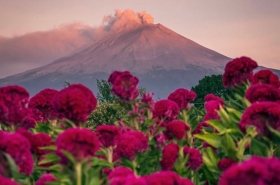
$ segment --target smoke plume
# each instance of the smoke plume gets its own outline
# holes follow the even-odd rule
[[[128,9],[123,11],[119,10],[115,10],[115,15],[104,16],[102,23],[99,27],[92,27],[79,22],[59,26],[61,27],[46,31],[40,31],[29,33],[19,36],[15,36],[11,38],[0,36],[0,78],[17,73],[48,64],[59,58],[74,52],[93,43],[106,35],[125,30],[134,28],[143,25],[153,23],[153,17],[145,12],[136,12]]]

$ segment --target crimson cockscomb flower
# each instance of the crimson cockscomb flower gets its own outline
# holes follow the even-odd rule
[[[256,83],[265,84],[269,84],[275,86],[277,88],[279,88],[280,86],[280,82],[278,76],[269,70],[261,70],[259,71],[253,75],[252,82],[252,84],[258,84]]]
[[[253,70],[258,67],[258,64],[253,60],[247,57],[241,57],[239,58],[233,59],[232,61],[228,62],[225,68],[225,71],[222,77],[222,80],[224,87],[235,87],[236,85],[240,85],[244,82],[249,81],[251,81],[253,74]]]
[[[254,102],[256,103],[252,103],[252,105],[246,109],[241,118],[240,124],[239,124],[241,131],[245,131],[246,126],[252,126],[256,127],[257,131],[260,135],[264,135],[270,138],[270,134],[269,130],[267,126],[268,125],[274,129],[280,131],[280,105],[279,103],[271,102]]]
[[[70,128],[59,134],[56,141],[57,151],[56,151],[58,155],[62,157],[62,163],[66,161],[67,161],[64,154],[63,155],[63,150],[67,151],[72,154],[77,161],[80,161],[86,158],[91,157],[95,155],[95,152],[99,150],[100,146],[98,139],[94,133],[88,129],[84,128]]]
[[[262,158],[258,156],[253,156],[248,160],[240,164],[236,165],[232,165],[231,167],[224,171],[220,178],[219,185],[237,185],[235,184],[242,185],[276,185],[280,184],[280,178],[279,174],[280,170],[280,163],[279,159],[273,158]]]
[[[221,159],[218,163],[218,167],[221,171],[225,171],[227,169],[231,166],[237,163],[235,162],[237,161],[232,160],[234,159],[228,158],[225,158]]]
[[[57,179],[51,174],[46,174],[42,175],[38,181],[36,181],[35,185],[48,185],[48,183],[57,181]]]
[[[130,74],[130,72],[128,71],[115,71],[112,73],[111,74],[108,79],[108,82],[112,85],[113,85],[116,79],[117,78],[121,75],[126,74]]]
[[[34,163],[33,158],[31,151],[31,146],[29,141],[25,137],[18,133],[9,133],[3,132],[2,135],[2,139],[1,137],[2,142],[0,142],[0,150],[1,150],[8,154],[12,157],[19,169],[19,172],[29,175],[33,172],[33,167]]]
[[[28,107],[33,110],[34,115],[35,114],[39,114],[40,118],[41,116],[44,122],[45,121],[49,119],[56,119],[57,117],[57,113],[53,107],[53,100],[54,96],[58,93],[58,91],[54,89],[48,89],[48,88],[41,91],[31,98],[28,104]]]
[[[97,104],[97,100],[91,91],[86,87],[80,84],[73,84],[62,90],[56,94],[54,98],[53,103],[55,109],[59,114],[61,118],[66,118],[71,120],[77,125],[78,125],[85,122],[89,114],[96,108]]]
[[[107,148],[107,147],[111,147],[115,146],[121,133],[119,128],[115,126],[111,125],[99,125],[94,132],[98,138],[100,142],[103,146]]]
[[[218,101],[214,100],[210,100],[212,101],[205,102],[204,109],[205,107],[206,113],[204,117],[204,121],[216,119],[217,120],[221,119],[220,118],[217,112],[218,111],[221,109],[219,108],[223,105]]]
[[[268,101],[276,102],[280,102],[280,89],[275,87],[275,86],[267,84],[254,84],[250,86],[246,92],[245,96],[247,100],[251,102],[251,103],[255,102]]]
[[[43,155],[49,153],[49,151],[47,150],[43,150],[39,148],[52,145],[52,137],[47,134],[42,132],[34,134],[23,128],[19,128],[18,130],[17,128],[17,133],[19,133],[29,140],[29,141],[31,145],[31,149],[33,153],[40,156],[41,155]]]
[[[25,119],[29,116],[31,112],[30,110],[26,108],[27,103],[29,99],[29,94],[23,87],[17,86],[6,86],[4,87],[0,87],[0,122],[7,125],[12,125],[17,126],[22,125]]]
[[[149,108],[153,109],[154,107],[155,102],[153,98],[153,95],[155,94],[151,93],[144,93],[141,100],[141,103],[148,104],[149,106]]]
[[[129,132],[122,134],[119,139],[117,143],[117,146],[116,151],[120,157],[124,157],[132,159],[135,157],[135,154],[139,153],[147,149],[148,147],[148,139],[142,132],[138,131],[129,131]]]
[[[11,179],[4,177],[0,175],[0,184],[3,185],[20,185],[20,184]]]
[[[195,100],[196,96],[196,93],[194,91],[186,89],[180,88],[172,92],[168,97],[168,99],[173,101],[177,103],[181,110],[184,109],[188,109],[190,107],[190,103]]]
[[[183,150],[184,156],[189,155],[188,161],[186,165],[187,166],[192,170],[197,170],[201,167],[203,163],[202,156],[199,150],[195,148],[190,148],[187,146],[185,146]]]
[[[153,113],[154,117],[157,117],[161,119],[166,119],[164,120],[169,121],[173,120],[178,117],[179,113],[179,106],[174,101],[165,99],[167,100],[160,100],[155,103],[154,109]]]
[[[171,143],[169,144],[168,144],[163,148],[162,155],[162,160],[160,162],[161,168],[164,170],[172,170],[175,162],[176,162],[176,161],[178,157],[179,150],[179,146],[177,144]]]
[[[214,95],[215,94],[207,94],[204,98],[205,102],[208,102],[214,100],[214,101],[218,101],[221,106],[224,106],[224,100],[223,99],[219,97]]]
[[[112,85],[112,90],[115,95],[125,100],[132,100],[138,97],[139,93],[139,88],[138,90],[137,86],[139,82],[138,78],[130,74],[130,73],[126,71],[124,72],[119,72],[117,76],[113,79],[115,80],[110,80],[113,82]]]
[[[147,181],[148,185],[195,185],[190,181],[186,181],[185,178],[180,178],[180,176],[176,173],[172,171],[160,171],[162,172],[157,172],[153,173],[150,175],[145,177],[146,181]]]
[[[121,177],[125,177],[130,175],[134,175],[134,172],[129,168],[121,166],[117,167],[109,174],[108,179],[112,179]]]
[[[166,124],[165,129],[166,127],[166,129],[165,133],[168,138],[170,139],[175,138],[179,140],[183,139],[186,133],[186,131],[188,131],[190,130],[190,126],[184,122],[179,120],[174,120]]]

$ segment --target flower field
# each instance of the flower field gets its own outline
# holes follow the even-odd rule
[[[194,107],[192,103],[196,97],[196,92],[186,89],[180,88],[171,93],[166,99],[155,101],[152,93],[145,93],[140,98],[138,85],[139,80],[128,71],[116,71],[111,74],[108,80],[113,94],[116,98],[115,105],[124,112],[120,120],[109,124],[105,123],[94,128],[86,127],[87,118],[97,107],[98,101],[93,93],[86,87],[80,84],[72,84],[59,91],[52,89],[44,89],[30,99],[28,92],[23,87],[17,86],[10,86],[0,87],[0,185],[141,185],[280,185],[280,82],[277,76],[267,69],[252,73],[259,65],[247,56],[231,60],[226,66],[222,81],[225,87],[234,89],[235,98],[227,101],[213,94],[205,95],[204,109],[200,110]]]

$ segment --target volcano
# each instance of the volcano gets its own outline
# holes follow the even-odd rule
[[[128,30],[124,30],[107,36],[89,46],[67,56],[61,58],[47,65],[5,78],[0,80],[0,85],[17,84],[25,87],[32,94],[36,93],[44,88],[49,88],[62,89],[65,81],[72,83],[81,83],[91,88],[95,93],[97,92],[96,79],[103,79],[107,80],[111,72],[115,70],[127,70],[139,78],[141,86],[146,88],[148,92],[154,92],[156,97],[163,98],[179,87],[190,88],[198,83],[204,76],[214,74],[222,74],[225,66],[231,59],[225,56],[198,44],[180,35],[160,24],[146,24]]]

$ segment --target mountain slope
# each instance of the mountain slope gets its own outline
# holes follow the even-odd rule
[[[128,70],[140,79],[140,85],[155,93],[157,97],[165,97],[172,91],[179,87],[184,87],[189,88],[194,85],[206,75],[217,74],[223,73],[225,64],[231,59],[202,46],[176,33],[160,24],[147,24],[147,25],[136,27],[135,29],[122,31],[103,38],[97,42],[75,53],[59,59],[50,64],[19,74],[8,77],[0,80],[0,85],[15,84],[23,85],[33,94],[44,88],[48,87],[61,89],[65,80],[71,83],[83,83],[96,91],[96,79],[107,79],[110,73],[116,70]]]

